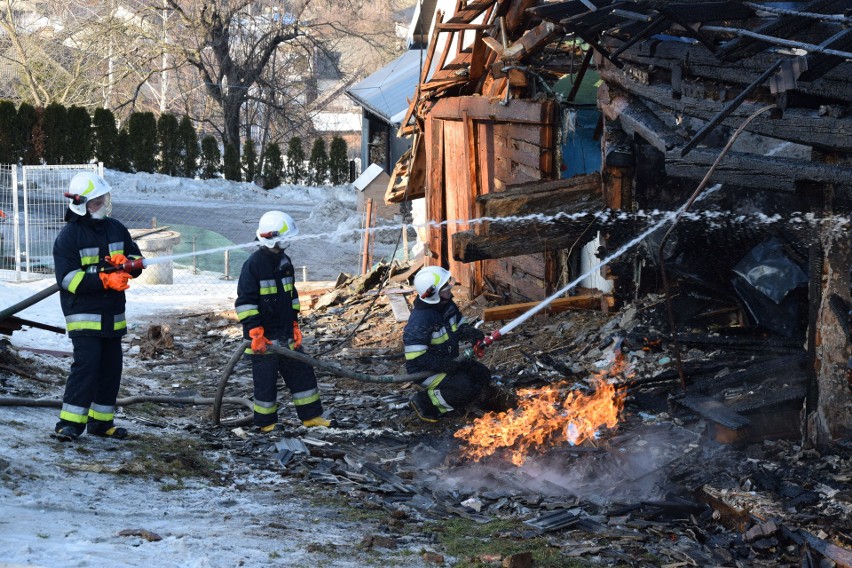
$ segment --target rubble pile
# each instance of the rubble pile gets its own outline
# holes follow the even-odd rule
[[[841,439],[827,451],[804,447],[797,437],[781,439],[724,422],[739,417],[753,426],[758,419],[745,399],[775,395],[777,410],[788,402],[787,389],[801,393],[801,375],[790,346],[776,338],[749,336],[733,341],[722,335],[682,336],[681,357],[689,388],[683,389],[658,297],[648,296],[614,313],[580,310],[537,316],[490,347],[483,361],[494,371],[494,383],[467,412],[431,425],[418,421],[406,404],[417,385],[361,382],[317,370],[324,404],[335,424],[331,429],[306,429],[288,412],[286,387],[280,386],[284,432],[260,435],[244,422],[251,410],[232,403],[223,407],[221,427],[213,426],[210,405],[124,406],[120,419],[186,430],[227,458],[216,475],[233,480],[261,475],[284,483],[304,485],[312,494],[334,496],[351,509],[371,511],[381,519],[365,547],[403,548],[443,542],[453,522],[466,522],[482,536],[480,544],[456,555],[475,565],[520,565],[533,558],[541,565],[563,565],[572,558],[606,565],[667,566],[844,566],[852,559],[852,437]],[[314,308],[302,313],[306,352],[365,375],[403,374],[402,323],[395,319],[388,292],[411,298],[408,282],[392,280],[406,271],[386,268],[360,279],[343,279],[335,289],[311,298]],[[491,412],[512,412],[520,389],[559,384],[587,393],[601,376],[625,397],[619,424],[580,444],[556,443],[532,449],[521,466],[513,465],[503,449],[478,461],[466,458],[457,431]],[[144,394],[210,398],[224,368],[243,338],[233,312],[182,315],[132,332],[125,378],[119,397]],[[61,396],[64,360],[18,355],[22,374],[0,376],[1,396],[41,398]],[[242,359],[227,382],[225,397],[251,399],[251,367]],[[506,542],[542,546],[553,562],[503,551]],[[485,302],[478,298],[458,302],[469,319],[481,317]],[[49,369],[50,381],[30,380]],[[784,373],[768,363],[783,359]],[[487,332],[500,322],[485,322]]]

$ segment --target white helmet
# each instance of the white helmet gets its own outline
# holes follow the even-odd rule
[[[92,213],[92,217],[96,219],[102,219],[111,213],[111,201],[110,197],[111,187],[104,179],[92,172],[79,172],[71,179],[68,192],[64,195],[70,198],[69,209],[80,216],[85,216],[87,212],[87,202],[91,201],[102,196],[106,196],[103,206]]]
[[[441,267],[435,266],[430,266],[422,269],[415,275],[414,281],[414,285],[420,299],[429,304],[435,304],[439,303],[441,299],[439,295],[442,288],[451,281],[452,277],[451,273],[447,270]]]
[[[282,240],[288,237],[292,237],[298,235],[298,230],[291,216],[281,211],[269,211],[262,215],[259,221],[256,235],[261,244],[269,248],[273,248]]]

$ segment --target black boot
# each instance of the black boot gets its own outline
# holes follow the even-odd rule
[[[125,428],[115,427],[113,421],[90,420],[87,424],[86,430],[88,434],[101,437],[105,437],[117,439],[123,439],[128,436],[128,432]]]
[[[55,425],[55,432],[54,437],[62,441],[72,441],[78,439],[83,432],[85,427],[81,424],[77,424],[61,420]]]
[[[409,401],[409,404],[419,419],[425,422],[434,423],[438,422],[440,414],[431,402],[427,394],[423,391],[419,391],[412,396]]]

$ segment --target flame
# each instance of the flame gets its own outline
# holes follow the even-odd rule
[[[477,461],[493,454],[502,448],[509,448],[511,462],[518,467],[523,464],[532,450],[565,442],[576,445],[597,437],[600,427],[613,428],[618,424],[618,417],[624,405],[625,392],[608,383],[605,371],[592,377],[594,391],[589,395],[577,390],[569,390],[566,382],[518,391],[519,404],[516,409],[502,413],[491,412],[456,432],[453,436],[467,442],[467,446],[462,448],[463,456]],[[617,358],[609,372],[622,373],[624,368],[623,358]]]

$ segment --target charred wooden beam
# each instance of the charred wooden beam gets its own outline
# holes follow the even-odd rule
[[[761,115],[749,124],[748,131],[753,133],[811,146],[848,152],[852,150],[852,117],[835,118],[827,116],[821,116],[817,110],[791,108],[784,111],[782,119],[774,119]],[[605,65],[599,71],[603,79],[618,86],[634,95],[648,100],[678,113],[704,120],[709,120],[721,112],[725,104],[715,101],[688,97],[674,98],[670,86],[654,85],[645,85],[628,77],[623,71]],[[736,128],[749,116],[762,106],[747,102],[742,104],[728,116],[722,120],[722,124]]]
[[[716,57],[723,60],[735,60],[750,56],[766,49],[771,44],[755,38],[739,37],[728,42],[715,52]],[[788,38],[806,29],[812,22],[806,18],[801,18],[790,15],[785,15],[756,28],[754,31],[761,34]],[[816,0],[801,6],[801,12],[830,13],[834,11],[840,11],[846,6],[847,0]]]
[[[458,232],[452,235],[452,254],[454,259],[461,262],[468,262],[524,255],[569,248],[575,244],[585,235],[591,233],[597,225],[594,217],[590,215],[575,220],[544,223],[534,223],[530,222],[516,223],[511,226],[501,226],[498,234],[478,235],[473,231]]]
[[[504,191],[477,196],[477,202],[481,204],[483,217],[504,217],[534,213],[551,213],[589,210],[590,206],[598,205],[601,194],[601,179],[599,173],[577,176],[567,179],[531,182],[507,186]]]
[[[667,125],[642,102],[639,98],[624,94],[612,93],[606,85],[601,85],[598,96],[599,106],[605,117],[612,121],[619,121],[625,132],[632,135],[639,135],[662,153],[666,153],[677,147],[681,146],[685,141],[677,136],[671,127]]]
[[[743,89],[735,98],[727,102],[724,107],[709,120],[693,137],[681,150],[681,156],[685,156],[692,149],[703,140],[715,127],[721,123],[735,111],[746,99],[753,92],[765,82],[781,67],[784,60],[779,59],[750,84]]]
[[[773,156],[767,156],[738,152],[728,152],[715,171],[712,178],[714,182],[728,183],[741,186],[791,192],[796,190],[799,183],[807,181],[838,184],[847,187],[846,192],[852,192],[852,167]],[[693,151],[686,157],[681,157],[677,151],[667,153],[665,168],[667,175],[680,178],[702,179],[718,156],[718,151],[699,149]]]
[[[529,55],[540,51],[558,36],[564,33],[563,29],[559,25],[548,22],[542,22],[542,23],[528,31],[519,39],[500,52],[500,60],[517,61]]]
[[[733,85],[744,85],[750,83],[774,61],[779,57],[775,53],[759,53],[748,58],[722,65],[707,49],[698,44],[690,44],[678,41],[649,40],[635,45],[621,53],[619,58],[620,62],[671,71],[678,66],[683,67],[688,62],[687,70],[690,77],[701,78]],[[798,92],[819,97],[825,97],[852,102],[852,63],[844,62],[817,80],[810,80],[806,75],[798,78],[796,86]],[[603,47],[614,52],[623,44],[622,40],[607,36],[601,40]]]
[[[801,74],[798,80],[803,81],[812,81],[820,78],[832,69],[842,64],[846,60],[840,56],[821,54],[807,54],[808,69]],[[852,46],[852,29],[845,29],[840,32],[822,44],[821,46],[839,50],[849,50]]]

